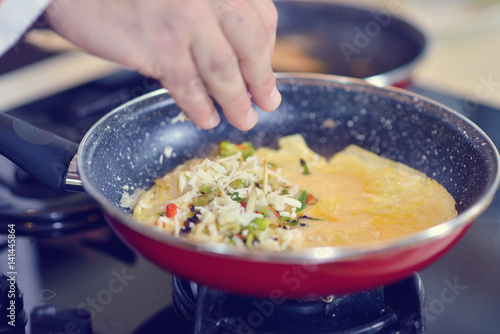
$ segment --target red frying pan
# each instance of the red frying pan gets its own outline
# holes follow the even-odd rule
[[[359,291],[394,282],[424,268],[440,257],[456,243],[474,220],[491,203],[499,184],[499,155],[493,143],[478,127],[459,114],[430,100],[401,90],[378,88],[359,80],[325,75],[305,74],[278,75],[278,86],[283,96],[283,104],[273,113],[260,112],[260,122],[250,131],[241,133],[224,120],[214,130],[202,130],[190,122],[170,122],[180,111],[167,92],[162,90],[143,96],[112,111],[95,124],[78,146],[1,113],[0,152],[21,166],[41,182],[55,190],[84,190],[101,205],[107,219],[116,232],[139,253],[166,270],[198,283],[237,293],[275,298],[288,297],[310,297]],[[440,182],[456,200],[459,217],[413,235],[382,244],[351,247],[335,247],[317,248],[289,253],[262,253],[238,250],[229,245],[196,244],[154,231],[131,220],[129,210],[120,205],[122,193],[150,187],[156,179],[187,159],[206,155],[216,143],[225,140],[236,142],[249,140],[256,146],[275,146],[279,136],[301,133],[310,147],[327,158],[350,144],[355,144],[388,158],[404,163],[425,173]],[[160,158],[166,146],[174,147],[175,157]],[[335,121],[335,127],[325,126],[326,119]]]

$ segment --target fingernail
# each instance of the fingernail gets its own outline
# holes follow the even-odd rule
[[[277,87],[274,87],[274,88],[270,95],[268,103],[268,106],[270,110],[275,110],[281,103],[282,99],[281,95],[278,90]]]
[[[256,111],[252,108],[249,108],[251,109],[247,112],[245,120],[247,128],[249,129],[253,128],[258,121],[258,116]]]
[[[220,117],[217,111],[214,109],[209,119],[207,124],[209,128],[215,128],[220,122]]]

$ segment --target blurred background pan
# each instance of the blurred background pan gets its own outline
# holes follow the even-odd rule
[[[419,28],[403,19],[397,17],[388,9],[380,9],[323,1],[275,1],[279,16],[277,39],[273,60],[273,68],[278,72],[308,72],[334,74],[364,79],[373,84],[381,86],[390,85],[409,87],[412,71],[425,54],[427,46],[427,38]]]

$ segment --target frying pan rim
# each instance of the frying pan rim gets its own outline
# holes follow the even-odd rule
[[[284,252],[276,253],[272,252],[240,250],[233,246],[215,243],[197,243],[156,231],[152,228],[138,223],[108,200],[95,188],[86,173],[85,161],[79,157],[84,157],[84,152],[88,145],[89,137],[108,119],[132,105],[146,101],[153,97],[160,95],[168,95],[168,91],[164,89],[157,90],[134,99],[114,109],[97,122],[93,126],[86,134],[80,144],[77,155],[78,169],[83,187],[88,194],[98,202],[107,214],[128,228],[142,235],[171,246],[220,257],[235,258],[241,261],[275,263],[302,263],[313,260],[318,263],[349,261],[390,252],[396,252],[405,250],[433,240],[446,237],[455,231],[468,225],[490,204],[496,193],[500,183],[500,154],[491,139],[474,123],[456,111],[430,99],[408,91],[394,87],[379,87],[371,84],[361,79],[326,74],[306,73],[276,73],[277,82],[296,79],[328,82],[346,85],[366,86],[381,91],[391,91],[409,97],[415,98],[441,108],[447,113],[462,120],[477,131],[492,150],[494,154],[496,169],[496,174],[494,180],[478,200],[473,205],[462,212],[455,218],[416,233],[390,241],[359,246],[339,246],[310,248],[291,252]]]

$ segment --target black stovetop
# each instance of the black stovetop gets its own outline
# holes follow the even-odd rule
[[[16,280],[24,295],[25,311],[30,317],[25,333],[86,333],[79,326],[90,321],[94,333],[108,334],[149,333],[190,333],[193,327],[201,328],[200,333],[347,333],[354,328],[361,333],[418,333],[425,327],[427,333],[498,333],[500,326],[500,200],[497,196],[490,208],[479,217],[462,240],[446,255],[428,268],[408,279],[391,286],[350,296],[336,296],[332,299],[313,301],[292,301],[271,310],[265,300],[246,299],[191,284],[174,277],[150,263],[124,245],[105,224],[93,202],[84,197],[76,199],[76,208],[69,209],[59,216],[50,214],[64,199],[35,187],[27,201],[21,203],[23,213],[16,213],[0,190],[0,223],[1,233],[6,234],[10,223],[16,223]],[[141,93],[158,88],[155,83],[134,73],[124,71],[52,97],[18,108],[9,112],[50,129],[57,123],[70,124],[54,130],[69,138],[77,141],[102,113]],[[478,125],[500,146],[500,110],[482,105],[472,98],[460,98],[414,86],[413,91],[441,102],[463,113]],[[20,193],[31,180],[14,168],[8,176],[0,176],[0,185],[21,179]],[[0,272],[7,273],[8,244],[6,236],[0,236]],[[41,197],[43,204],[27,214],[26,209]],[[88,213],[82,213],[78,205],[84,205]],[[48,118],[41,116],[46,110]]]

